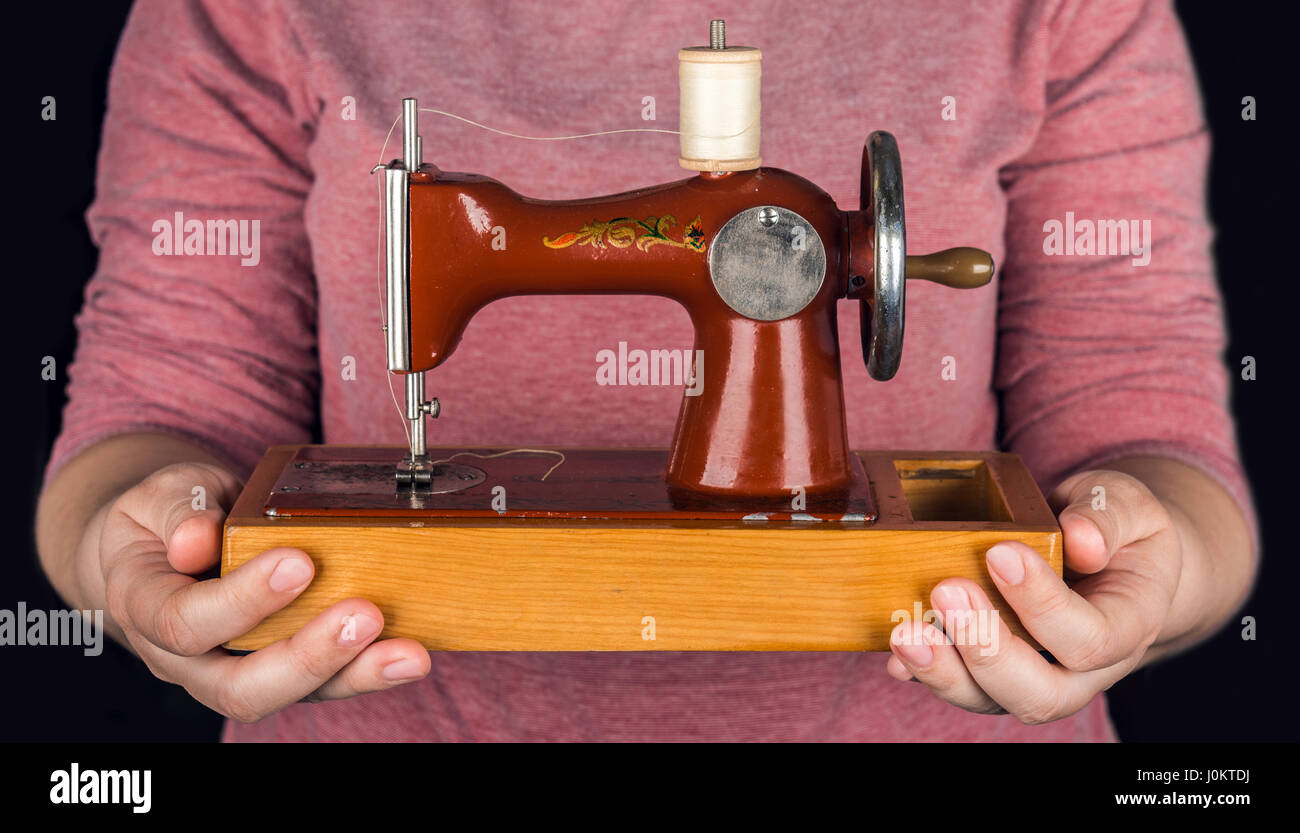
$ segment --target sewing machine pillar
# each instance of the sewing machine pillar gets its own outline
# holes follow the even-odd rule
[[[703,391],[699,396],[684,396],[665,476],[669,486],[682,491],[716,495],[789,496],[797,489],[813,494],[846,490],[850,481],[849,451],[835,320],[826,320],[833,307],[817,316],[798,316],[778,322],[755,322],[734,318],[696,327],[696,348],[704,356]]]

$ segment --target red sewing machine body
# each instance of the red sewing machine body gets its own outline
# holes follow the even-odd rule
[[[695,350],[703,352],[702,396],[684,396],[665,478],[670,488],[700,495],[772,497],[802,489],[811,496],[847,490],[851,480],[835,306],[845,296],[872,302],[873,242],[871,210],[842,212],[827,193],[801,176],[773,168],[699,175],[669,184],[609,196],[569,201],[526,199],[496,180],[480,176],[441,172],[427,163],[410,175],[410,372],[430,371],[451,356],[471,317],[484,305],[507,296],[535,294],[647,294],[673,298],[687,309],[695,328]],[[784,273],[784,253],[761,252],[744,260],[748,275],[726,284],[716,251],[727,224],[750,216],[773,223],[777,240],[786,241],[803,267],[799,281]],[[909,274],[959,285],[986,283],[993,269],[987,255],[972,249],[959,249],[924,258],[907,258]],[[729,238],[740,249],[755,242],[740,230]],[[864,152],[864,192],[868,184],[868,155]]]
[[[695,327],[696,351],[703,351],[702,396],[684,396],[666,478],[670,487],[694,492],[762,496],[788,495],[799,487],[813,494],[847,489],[850,470],[836,328],[836,301],[846,294],[851,264],[848,217],[823,190],[799,176],[777,169],[701,175],[669,184],[606,197],[569,201],[543,201],[524,198],[497,181],[485,177],[443,173],[426,164],[410,178],[411,370],[430,370],[450,357],[472,315],[489,302],[512,295],[628,293],[667,296],[684,305]],[[756,320],[736,312],[719,294],[710,275],[708,252],[725,223],[745,210],[773,204],[794,212],[810,224],[825,251],[824,277],[811,300],[799,312],[779,320]]]

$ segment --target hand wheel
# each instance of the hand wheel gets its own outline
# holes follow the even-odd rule
[[[871,376],[882,381],[892,378],[898,370],[902,353],[906,280],[911,278],[928,280],[955,288],[973,288],[986,285],[994,273],[992,257],[982,250],[962,247],[922,256],[907,256],[901,164],[897,144],[892,134],[876,130],[868,138],[863,151],[859,203],[871,229],[873,286],[870,297],[861,298],[860,321],[864,361]]]

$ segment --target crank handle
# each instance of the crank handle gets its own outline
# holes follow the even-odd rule
[[[921,279],[957,289],[971,289],[987,285],[993,277],[994,267],[991,255],[980,249],[969,247],[957,247],[926,255],[908,255],[905,260],[905,275],[908,280]]]

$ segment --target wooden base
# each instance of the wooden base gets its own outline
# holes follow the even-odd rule
[[[296,601],[226,647],[253,651],[292,634],[328,605],[353,596],[369,599],[385,614],[384,637],[414,637],[432,650],[592,651],[691,650],[884,651],[896,623],[928,612],[930,591],[941,579],[969,577],[985,589],[1014,633],[1025,634],[987,576],[983,553],[1000,540],[1022,540],[1061,572],[1061,539],[1056,520],[1018,456],[991,452],[859,452],[873,498],[875,521],[797,520],[798,514],[765,520],[707,517],[486,517],[427,509],[418,515],[369,516],[350,513],[283,516],[283,505],[268,512],[273,489],[302,446],[277,446],[267,453],[229,515],[224,534],[222,574],[275,546],[303,549],[316,564],[316,578]],[[494,459],[456,458],[488,474],[473,490],[489,505],[497,479]],[[528,476],[536,491],[549,462]],[[517,473],[507,492],[524,488]],[[462,449],[431,450],[443,458]],[[591,483],[589,488],[610,490],[615,484]]]

